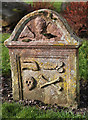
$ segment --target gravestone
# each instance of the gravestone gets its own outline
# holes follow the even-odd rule
[[[10,59],[11,63],[12,81],[13,95],[14,100],[25,99],[30,99],[39,100],[45,103],[51,104],[55,104],[55,103],[61,106],[77,108],[79,101],[79,88],[78,67],[78,48],[80,47],[81,43],[80,39],[75,35],[73,33],[67,23],[65,19],[63,19],[60,15],[53,11],[46,9],[42,9],[33,12],[23,17],[17,25],[9,39],[5,41],[5,45],[9,48]]]

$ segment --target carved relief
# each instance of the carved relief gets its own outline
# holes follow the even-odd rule
[[[50,23],[51,22],[46,23],[46,22],[43,18],[39,17],[38,16],[35,20],[36,31],[40,34],[41,34],[47,38],[48,39],[57,37],[57,36],[52,34],[49,32],[47,32],[47,28]]]
[[[46,83],[40,86],[40,88],[43,88],[47,86],[55,83],[61,81],[58,79],[56,79],[49,82],[46,82]]]
[[[47,23],[46,18],[42,18],[41,16],[37,16],[33,21],[32,19],[32,23],[31,25],[31,21],[27,24],[21,33],[19,37],[19,40],[22,40],[22,42],[31,42],[33,40],[39,40],[40,39],[44,40],[47,39],[45,40],[52,39],[53,38],[58,40],[58,38],[62,37],[62,31],[61,33],[60,29],[58,29],[56,25],[53,25],[55,24],[51,22],[53,21],[48,21]]]
[[[26,38],[31,38],[29,39],[33,38],[31,39],[35,38],[35,33],[33,32],[32,31],[30,27],[29,26],[25,26],[25,27],[21,33],[19,37],[19,38],[23,38],[21,39]]]
[[[57,64],[55,63],[46,62],[48,63],[44,63],[43,68],[45,70],[55,70],[57,66]]]
[[[62,62],[57,63],[59,64],[55,63],[50,63],[46,62],[48,63],[43,63],[45,64],[41,67],[45,70],[56,70],[60,73],[66,72],[65,71],[65,69],[63,67],[66,65]],[[22,63],[22,69],[25,70],[26,69],[35,71],[39,71],[41,69],[39,64],[37,63],[39,62],[34,61],[30,61],[28,62],[26,61]]]
[[[39,65],[36,61],[32,61],[26,62],[26,60],[23,64],[22,62],[22,69],[24,70],[28,70],[39,71],[40,69]]]
[[[41,75],[41,77],[44,82],[44,83],[40,85],[40,88],[44,88],[48,86],[48,85],[52,85],[56,90],[57,94],[61,94],[61,92],[63,89],[61,86],[56,84],[56,83],[61,82],[63,82],[63,78],[61,77],[60,77],[56,79],[51,81],[50,79],[50,81],[43,75]]]
[[[35,79],[33,78],[35,77],[31,77],[30,79],[29,77],[26,81],[27,86],[29,89],[30,90],[34,89],[35,88],[37,83]]]
[[[57,30],[57,26],[55,24],[51,23],[47,26],[47,32],[52,34],[53,35],[58,37],[59,40],[62,36],[62,33],[60,29],[58,28]]]
[[[42,70],[44,70],[48,71],[49,70],[50,71],[55,70],[60,73],[64,73],[65,71],[65,69],[63,67],[65,66],[64,62],[57,61],[59,62],[57,63],[52,62],[54,63],[50,62],[48,62],[48,61],[44,63],[41,65],[40,66],[41,62],[39,65],[39,62],[35,61],[24,61],[22,64],[22,70],[29,70],[36,71],[40,71],[40,74]],[[56,78],[58,79],[50,80],[50,78],[46,78],[46,75],[45,77],[44,73],[39,76],[41,77],[36,77],[36,80],[39,79],[41,80],[40,84],[37,85],[41,88],[44,88],[50,85],[51,85],[57,89],[57,91],[61,91],[63,88],[58,85],[57,84],[57,83],[62,82],[62,78],[60,77]],[[35,76],[31,76],[31,77],[30,79],[30,75],[27,81],[26,79],[26,83],[28,87],[29,85],[29,90],[34,88],[35,77],[34,79]],[[59,93],[60,95],[60,92]]]
[[[65,71],[65,69],[63,68],[65,64],[62,62],[57,63],[59,64],[52,63],[48,63],[44,64],[43,69],[46,70],[56,70],[60,73],[64,73]]]
[[[39,17],[38,16],[35,20],[35,24],[36,30],[39,34],[44,33],[46,30],[46,22],[43,18]]]

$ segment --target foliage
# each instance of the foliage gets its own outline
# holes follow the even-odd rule
[[[79,49],[79,70],[80,78],[82,78],[86,80],[88,79],[88,41],[86,40],[85,39],[82,45]]]
[[[45,8],[46,9],[54,9],[53,4],[53,2],[33,2],[33,9],[36,10]]]
[[[88,36],[87,25],[87,20],[88,22],[87,18],[88,20],[87,16],[88,2],[70,2],[67,6],[65,12],[64,10],[63,15],[66,19],[70,25],[71,27],[77,35],[83,38],[84,36],[86,38]]]
[[[33,2],[29,3],[29,9],[33,9],[31,10],[34,11],[40,9],[49,9],[54,10],[58,12],[60,12],[61,6],[61,2],[46,2],[42,1],[44,2]]]
[[[42,110],[38,109],[35,107],[25,106],[21,105],[18,103],[12,102],[14,103],[3,103],[2,106],[2,116],[3,120],[5,118],[10,118],[8,119],[12,118],[16,118],[14,119],[19,118],[27,118],[36,119],[34,120],[41,118],[45,118],[56,119],[63,118],[61,119],[66,118],[79,118],[83,119],[84,117],[84,120],[87,116],[85,113],[81,115],[82,114],[75,114],[71,111],[67,111],[69,112],[61,110],[61,112],[57,111],[58,112],[54,112],[54,111],[50,109],[51,110]]]
[[[54,4],[53,4],[55,9],[54,10],[59,13],[61,12],[61,6],[62,2],[54,2]]]
[[[4,75],[8,76],[10,73],[10,60],[8,47],[7,49],[4,45],[4,41],[11,36],[9,35],[11,34],[3,33],[2,35],[2,39],[1,43],[2,47],[2,75],[6,76]]]

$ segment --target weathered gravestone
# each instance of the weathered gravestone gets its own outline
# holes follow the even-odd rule
[[[81,43],[78,37],[73,34],[70,29],[65,20],[59,15],[55,12],[50,10],[44,9],[36,11],[35,11],[27,15],[20,20],[12,34],[9,39],[5,41],[5,45],[9,48],[9,51],[11,63],[12,79],[13,97],[15,100],[24,99],[31,99],[40,100],[46,103],[51,104],[55,104],[55,103],[62,106],[73,107],[77,107],[79,100],[79,89],[78,68],[78,49],[81,44]]]

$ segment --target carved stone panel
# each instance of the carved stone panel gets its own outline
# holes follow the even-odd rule
[[[22,59],[21,57],[21,67],[23,83],[23,93],[24,99],[37,99],[47,103],[49,103],[56,104],[54,103],[63,104],[63,103],[66,104],[67,102],[67,92],[66,94],[67,88],[67,80],[66,75],[69,71],[66,70],[68,65],[67,63],[68,59],[67,55],[64,59],[57,58],[51,59],[53,58],[28,58]]]

